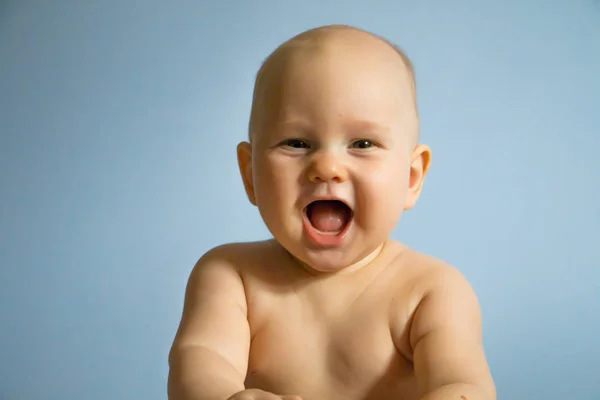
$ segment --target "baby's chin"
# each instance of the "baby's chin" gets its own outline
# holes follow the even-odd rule
[[[345,273],[350,273],[370,264],[377,256],[384,244],[380,244],[371,247],[373,248],[366,248],[359,252],[350,250],[346,248],[330,249],[313,249],[302,246],[292,246],[286,249],[290,255],[304,270],[313,275]]]

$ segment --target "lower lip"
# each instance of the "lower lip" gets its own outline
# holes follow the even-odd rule
[[[307,236],[311,242],[318,246],[323,247],[337,247],[342,245],[348,231],[353,221],[353,215],[341,232],[333,234],[322,232],[314,228],[307,216],[305,211],[303,214],[303,220],[304,230]]]

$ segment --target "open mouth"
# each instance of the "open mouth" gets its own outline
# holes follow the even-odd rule
[[[318,200],[309,204],[306,209],[306,215],[308,220],[314,229],[323,234],[332,235],[336,235],[344,231],[351,221],[353,216],[353,212],[348,205],[341,201],[337,200]]]

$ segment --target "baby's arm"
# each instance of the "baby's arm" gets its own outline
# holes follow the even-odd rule
[[[170,400],[223,400],[244,389],[244,382],[247,369],[250,340],[250,334],[247,318],[246,301],[242,281],[234,265],[228,260],[226,248],[216,248],[207,253],[196,265],[190,276],[186,292],[181,322],[169,355],[170,371],[168,385],[168,394]]]
[[[422,299],[415,312],[410,333],[410,341],[413,351],[413,359],[421,400],[496,400],[495,386],[485,357],[482,341],[481,316],[478,301],[472,288],[461,274],[452,268],[439,272],[431,288]]]

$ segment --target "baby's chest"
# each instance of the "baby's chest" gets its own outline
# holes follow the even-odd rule
[[[306,393],[313,393],[315,398],[326,395],[330,398],[374,398],[369,393],[379,392],[384,393],[395,392],[412,381],[412,366],[403,359],[397,351],[391,336],[387,314],[384,309],[374,308],[370,305],[360,303],[337,312],[324,308],[320,311],[318,306],[281,301],[264,314],[257,312],[262,318],[255,318],[255,326],[251,323],[253,338],[251,345],[247,381],[247,385],[281,393]]]

